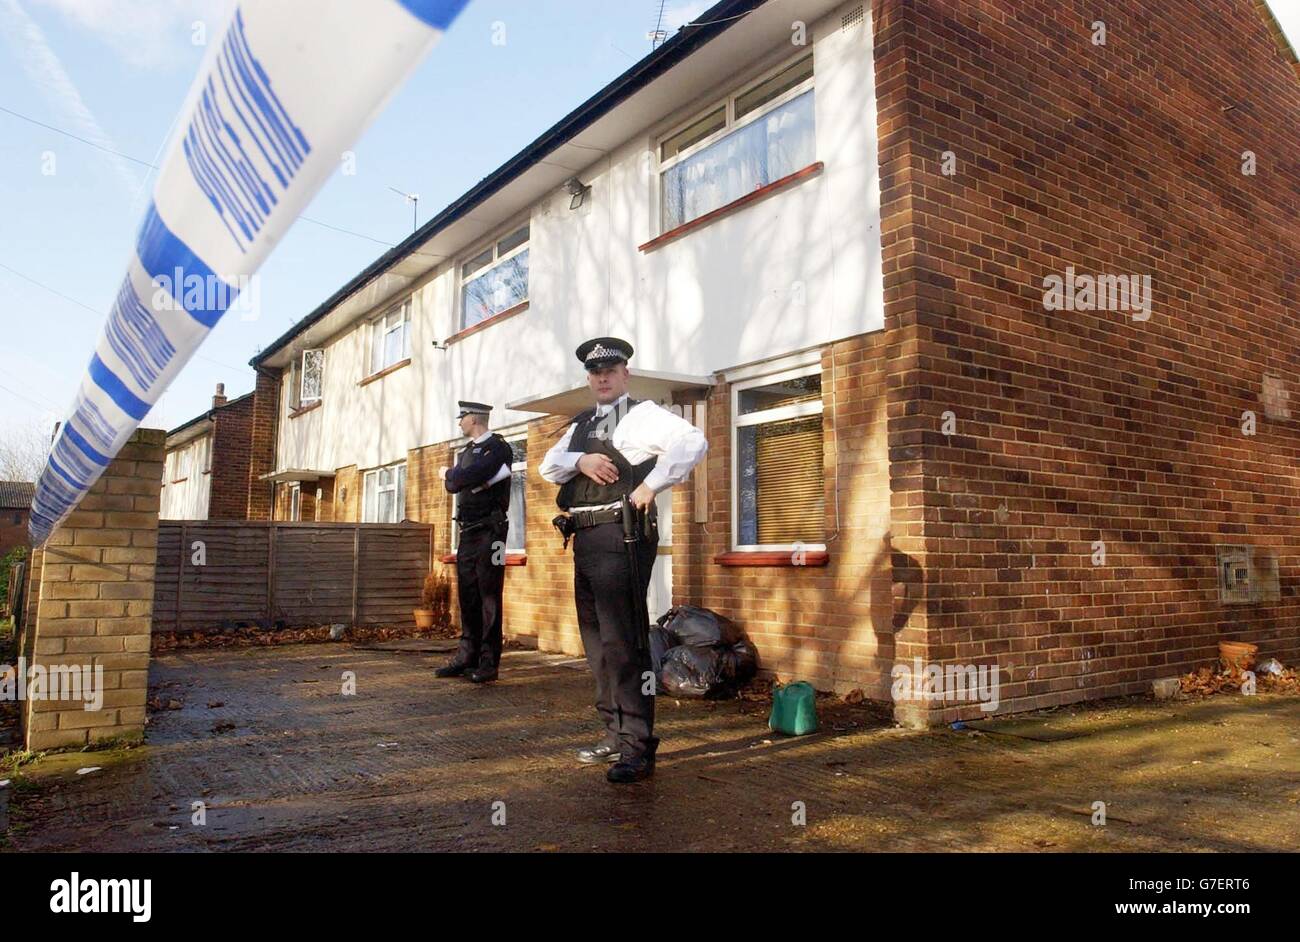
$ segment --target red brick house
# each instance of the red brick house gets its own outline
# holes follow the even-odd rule
[[[224,384],[218,384],[210,410],[168,432],[160,512],[161,519],[216,520],[247,519],[250,489],[250,458],[253,446],[254,391],[229,401],[224,393]]]
[[[0,557],[4,557],[17,546],[29,546],[28,526],[31,503],[34,495],[34,484],[30,482],[14,482],[0,481]]]
[[[1153,680],[1213,659],[1220,638],[1250,639],[1284,660],[1300,659],[1300,429],[1289,405],[1300,347],[1300,92],[1294,54],[1260,0],[1164,4],[1146,0],[877,0],[873,3],[723,0],[348,283],[257,357],[260,440],[275,442],[273,464],[251,478],[276,484],[276,516],[306,505],[321,519],[413,519],[434,522],[450,559],[450,506],[435,475],[460,446],[450,419],[456,397],[492,402],[518,454],[505,630],[549,649],[577,652],[570,565],[550,530],[554,493],[535,472],[541,455],[586,400],[571,349],[584,337],[611,332],[634,341],[634,394],[679,407],[709,435],[708,462],[666,500],[656,605],[686,601],[723,610],[746,626],[769,672],[889,700],[900,667],[994,668],[1003,713],[1143,691]],[[931,724],[984,714],[973,700],[908,698],[897,703],[901,720]],[[271,496],[249,494],[260,516],[273,513]]]

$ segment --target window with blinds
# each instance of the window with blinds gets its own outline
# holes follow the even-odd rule
[[[821,376],[817,367],[739,384],[734,388],[736,504],[735,546],[739,549],[786,548],[796,544],[819,545],[825,538]]]

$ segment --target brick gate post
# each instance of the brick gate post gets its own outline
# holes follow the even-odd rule
[[[29,679],[43,685],[37,693],[29,689],[22,711],[26,749],[37,750],[79,745],[103,739],[141,737],[144,727],[165,431],[142,428],[136,432],[70,517],[51,535],[42,554],[34,631],[26,666]]]

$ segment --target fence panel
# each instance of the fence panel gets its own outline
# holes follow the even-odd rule
[[[405,624],[411,621],[425,574],[432,568],[433,527],[423,524],[270,523],[257,521],[163,521],[160,525],[154,607],[154,631],[188,632],[228,626],[295,627],[336,623],[355,625]]]

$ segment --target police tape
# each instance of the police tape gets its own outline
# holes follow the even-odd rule
[[[460,0],[240,0],[220,41],[210,48],[180,115],[184,116],[168,148],[126,274],[73,402],[37,483],[28,530],[37,546],[73,511],[222,316],[366,126],[469,2]]]

